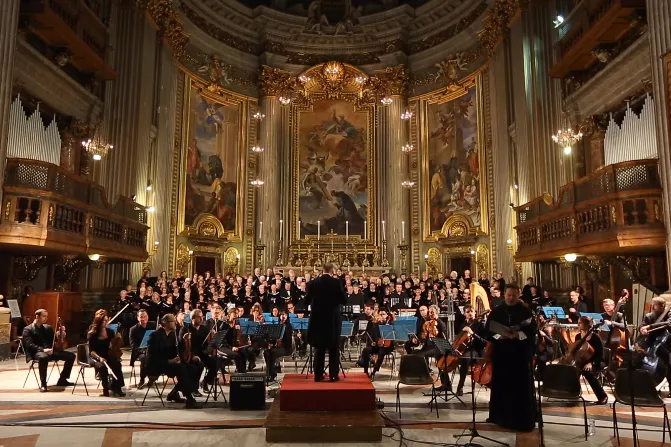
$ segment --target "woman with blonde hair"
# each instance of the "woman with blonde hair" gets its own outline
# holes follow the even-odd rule
[[[265,323],[265,319],[263,315],[263,310],[260,304],[261,303],[255,303],[252,307],[250,312],[252,321],[262,324]]]

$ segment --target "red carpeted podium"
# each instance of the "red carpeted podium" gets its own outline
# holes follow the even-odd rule
[[[314,382],[314,377],[301,374],[285,374],[279,394],[272,405],[265,422],[266,442],[381,442],[384,423],[376,408],[375,388],[368,377],[362,373],[349,373],[346,378],[342,378],[337,382]]]
[[[280,411],[372,411],[376,409],[375,394],[375,389],[369,378],[364,373],[349,373],[346,378],[336,382],[314,382],[313,376],[306,377],[302,374],[286,374],[280,387]]]

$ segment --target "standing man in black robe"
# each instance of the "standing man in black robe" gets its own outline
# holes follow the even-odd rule
[[[324,263],[324,274],[308,283],[306,289],[306,305],[311,306],[311,310],[307,336],[307,341],[316,351],[314,355],[314,380],[318,382],[324,380],[325,352],[329,350],[329,374],[331,382],[339,381],[339,343],[342,321],[339,306],[346,304],[346,295],[342,283],[339,279],[332,276],[333,268],[333,263]]]
[[[529,432],[534,429],[536,413],[531,363],[535,345],[536,324],[532,312],[520,299],[520,288],[513,284],[507,284],[505,291],[505,302],[494,309],[488,317],[487,328],[493,336],[491,395],[489,409],[489,417],[487,421],[512,430]],[[493,321],[511,329],[505,335],[493,334],[490,329]]]

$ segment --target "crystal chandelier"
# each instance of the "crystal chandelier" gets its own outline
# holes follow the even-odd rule
[[[564,154],[569,155],[571,152],[573,147],[583,136],[582,132],[578,131],[577,134],[573,129],[569,128],[565,130],[558,130],[556,134],[552,136],[553,141],[564,148]]]
[[[265,115],[260,112],[256,112],[252,117],[258,120],[262,120],[261,119],[265,118]]]
[[[380,100],[383,105],[390,105],[393,101],[393,99],[389,97],[385,96],[386,97],[381,98],[381,100]]]
[[[259,187],[263,185],[265,183],[261,180],[259,179],[255,179],[250,182],[254,187]]]
[[[279,98],[279,102],[283,105],[289,105],[291,102],[291,98],[287,97],[281,96]]]
[[[264,152],[264,148],[259,146],[253,146],[251,149],[252,151],[256,153],[260,153]]]
[[[93,160],[100,161],[102,157],[107,155],[110,150],[113,149],[113,145],[107,143],[103,144],[98,137],[96,140],[90,139],[82,141],[82,145],[88,153],[92,155]]]
[[[401,149],[403,153],[409,153],[413,151],[414,149],[414,145],[413,145],[409,143],[403,145]]]
[[[402,180],[401,185],[405,188],[412,188],[415,184],[415,182],[410,180],[407,180],[407,179],[403,181]]]
[[[407,120],[411,119],[414,115],[415,114],[407,109],[406,110],[406,111],[400,115],[400,118],[403,120]]]

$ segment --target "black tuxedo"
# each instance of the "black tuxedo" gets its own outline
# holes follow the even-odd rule
[[[60,376],[59,382],[63,382],[69,378],[76,356],[71,352],[60,350],[53,351],[50,355],[43,350],[52,348],[54,339],[54,331],[50,325],[44,324],[38,327],[34,322],[24,328],[22,334],[23,346],[26,353],[26,363],[33,360],[38,361],[38,367],[42,387],[47,385],[47,373],[48,363],[53,360],[60,361],[64,361],[65,364]]]
[[[328,348],[330,363],[330,375],[332,379],[338,376],[339,368],[339,343],[342,321],[340,306],[346,304],[346,295],[342,284],[340,280],[329,275],[325,274],[307,283],[306,298],[306,304],[311,307],[311,311],[307,336],[308,343],[317,350],[315,354],[314,363],[315,378],[319,378],[323,375],[325,360],[325,352]]]
[[[173,391],[180,391],[186,396],[198,390],[193,386],[198,381],[193,379],[197,373],[197,367],[191,364],[177,363],[169,363],[169,361],[179,355],[179,350],[177,344],[177,337],[174,331],[168,335],[162,327],[149,336],[148,343],[146,366],[147,372],[150,377],[162,374],[177,378],[177,384]]]

